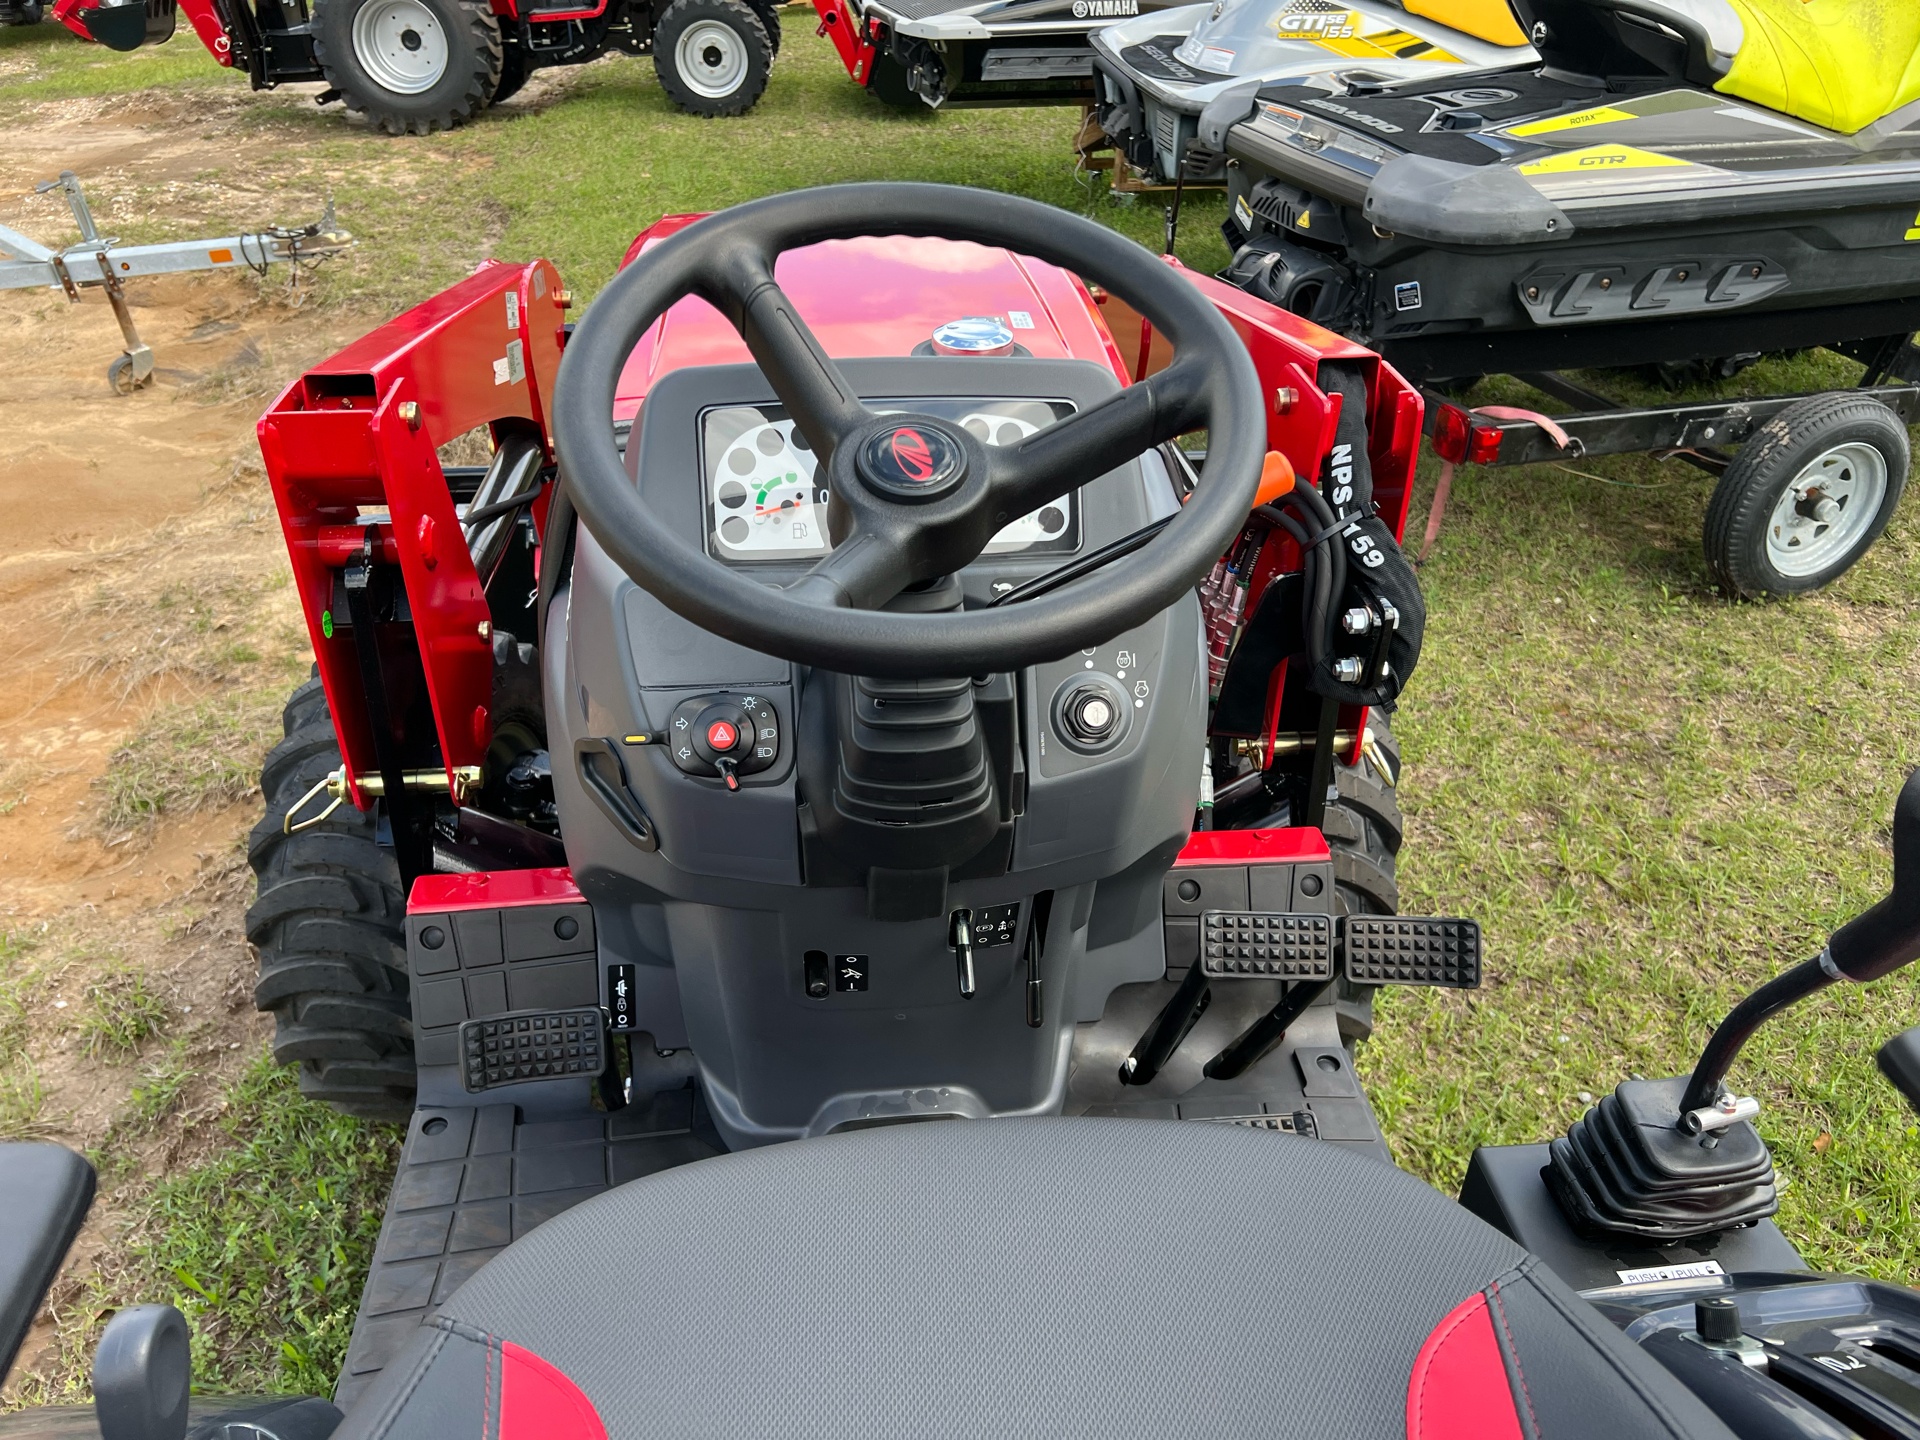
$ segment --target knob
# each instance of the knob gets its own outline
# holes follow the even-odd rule
[[[1726,1344],[1739,1340],[1743,1334],[1741,1314],[1737,1302],[1729,1296],[1714,1296],[1695,1301],[1695,1315],[1696,1331],[1704,1341],[1719,1344]]]
[[[1100,744],[1112,736],[1119,725],[1120,711],[1114,698],[1101,687],[1086,685],[1070,693],[1062,707],[1061,716],[1063,725],[1072,738],[1084,744]]]
[[[746,738],[751,735],[751,724],[738,706],[730,703],[709,705],[695,717],[692,729],[694,748],[700,757],[711,764],[720,758],[740,751]]]

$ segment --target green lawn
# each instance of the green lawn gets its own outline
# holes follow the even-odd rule
[[[1890,873],[1885,834],[1895,790],[1919,754],[1920,532],[1911,502],[1867,561],[1827,593],[1790,604],[1731,605],[1710,590],[1698,552],[1709,482],[1687,467],[1631,458],[1459,476],[1446,531],[1423,576],[1432,615],[1422,667],[1395,722],[1405,748],[1403,906],[1479,917],[1489,938],[1488,985],[1475,995],[1388,993],[1362,1064],[1399,1158],[1443,1187],[1456,1186],[1474,1144],[1548,1139],[1620,1077],[1683,1072],[1725,1008],[1760,979],[1817,951],[1831,927],[1879,897]],[[707,208],[831,179],[904,178],[999,186],[1094,215],[1151,244],[1162,222],[1155,204],[1122,204],[1072,167],[1069,111],[893,114],[854,90],[807,16],[793,14],[767,99],[744,120],[706,123],[670,111],[645,61],[610,60],[569,78],[566,98],[529,113],[510,107],[448,137],[380,139],[295,95],[257,96],[231,125],[281,197],[331,195],[365,245],[321,278],[323,300],[391,308],[424,296],[483,256],[550,256],[584,297],[604,282],[633,233],[664,212]],[[116,1295],[185,1301],[212,1335],[201,1354],[203,1384],[313,1385],[337,1362],[390,1151],[386,1136],[318,1115],[265,1074],[250,1075],[232,1102],[264,1123],[200,1168],[156,1183],[113,1283]],[[1920,1253],[1910,1208],[1920,1188],[1920,1130],[1871,1063],[1879,1042],[1918,1019],[1910,978],[1825,996],[1765,1029],[1733,1077],[1767,1104],[1761,1123],[1787,1184],[1781,1221],[1814,1263],[1907,1280]],[[235,84],[184,34],[162,51],[109,59],[43,29],[0,35],[0,123],[12,104],[147,86],[226,92]],[[1850,367],[1818,358],[1765,364],[1725,389],[1762,390],[1846,383]],[[1197,268],[1221,264],[1218,198],[1190,197],[1180,251]],[[236,1152],[290,1191],[266,1204]]]

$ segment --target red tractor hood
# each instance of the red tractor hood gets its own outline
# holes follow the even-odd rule
[[[837,358],[907,357],[946,321],[992,315],[1011,327],[1017,342],[1038,358],[1079,358],[1110,366],[1123,382],[1130,377],[1090,294],[1078,279],[1056,266],[996,248],[934,238],[866,237],[799,248],[778,257],[775,276],[827,352]],[[681,367],[751,362],[751,356],[731,325],[707,302],[692,297],[679,302],[641,340],[620,378],[614,408],[615,421],[632,419],[656,376]],[[668,216],[638,236],[622,261],[623,267],[648,248],[702,217]]]

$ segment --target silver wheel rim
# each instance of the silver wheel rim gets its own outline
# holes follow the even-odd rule
[[[717,21],[701,20],[688,28],[680,37],[675,48],[676,67],[683,83],[702,98],[723,99],[737,91],[745,79],[749,63],[746,45],[735,30]]]
[[[419,0],[368,0],[355,15],[352,28],[352,41],[356,60],[375,83],[392,93],[415,96],[431,89],[446,75],[449,63],[449,39],[439,19]]]
[[[1829,449],[1807,464],[1782,493],[1768,521],[1767,548],[1769,562],[1781,575],[1798,578],[1820,573],[1848,556],[1874,525],[1887,492],[1888,469],[1885,457],[1874,445],[1851,441]]]

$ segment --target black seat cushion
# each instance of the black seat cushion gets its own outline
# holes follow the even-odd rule
[[[568,1211],[508,1248],[466,1283],[348,1417],[336,1440],[518,1440],[530,1414],[548,1438],[571,1406],[580,1440],[656,1437],[776,1437],[780,1440],[1112,1440],[1126,1436],[1344,1437],[1425,1436],[1726,1436],[1692,1397],[1513,1243],[1413,1177],[1323,1142],[1217,1124],[1080,1119],[933,1123],[841,1135],[705,1160],[626,1185]],[[1423,1406],[1408,1407],[1418,1356]]]

